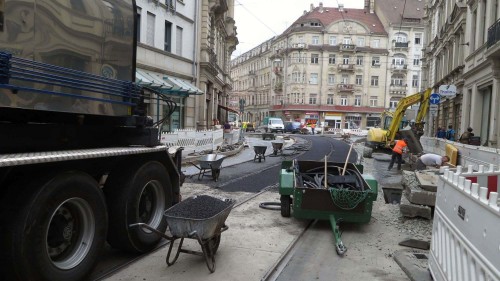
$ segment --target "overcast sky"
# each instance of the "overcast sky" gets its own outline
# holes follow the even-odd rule
[[[311,0],[235,0],[235,18],[239,43],[236,50],[232,54],[232,59],[257,46],[261,43],[275,36],[280,34],[289,26],[302,15],[304,10],[310,11],[310,3],[317,7],[321,1],[324,7],[337,7],[337,4],[344,4],[345,8],[364,8],[364,0],[323,0],[325,1]]]

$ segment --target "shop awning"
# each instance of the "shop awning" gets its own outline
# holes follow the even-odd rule
[[[235,112],[233,113],[239,114],[239,113],[238,111],[228,107],[222,105],[218,105],[218,107],[230,112]]]
[[[192,85],[177,78],[154,72],[137,69],[136,72],[136,83],[141,86],[151,88],[163,94],[171,94],[183,96],[195,95],[199,95],[203,94],[203,91],[193,85]]]

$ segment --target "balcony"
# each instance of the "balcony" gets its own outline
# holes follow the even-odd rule
[[[275,67],[274,66],[273,71],[276,75],[280,75],[280,77],[283,73],[283,67]]]
[[[408,65],[406,64],[392,64],[391,66],[391,70],[394,72],[407,72],[408,70]]]
[[[281,82],[277,82],[274,86],[273,88],[275,92],[282,92],[283,90],[283,83]]]
[[[407,86],[406,84],[402,85],[395,84],[391,84],[389,88],[389,91],[391,95],[402,96],[406,96],[407,92]]]
[[[256,75],[256,71],[252,70],[251,70],[247,73],[251,76],[255,76]]]
[[[500,44],[496,44],[500,41],[500,19],[498,19],[493,25],[488,28],[487,49],[488,47],[488,49],[486,53],[488,57],[500,57]]]
[[[354,64],[338,64],[338,71],[354,71],[355,69],[355,68]]]
[[[409,43],[407,42],[395,42],[394,45],[394,49],[396,49],[403,50],[408,49],[409,45]]]
[[[337,90],[340,92],[352,92],[354,91],[355,85],[353,84],[338,84],[337,86]]]
[[[356,45],[352,44],[339,44],[340,51],[344,51],[355,52],[356,50]]]
[[[302,50],[307,49],[307,44],[303,43],[293,43],[292,45],[291,43],[290,49],[295,50]]]

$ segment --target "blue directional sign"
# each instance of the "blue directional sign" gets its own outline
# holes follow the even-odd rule
[[[430,96],[430,104],[439,104],[440,100],[440,95],[436,93],[432,93]]]

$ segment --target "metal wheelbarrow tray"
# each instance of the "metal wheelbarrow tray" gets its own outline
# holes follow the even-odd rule
[[[288,218],[292,213],[294,218],[329,220],[335,237],[337,254],[341,255],[347,250],[340,238],[339,222],[360,223],[368,223],[371,217],[373,202],[377,199],[378,183],[371,175],[362,175],[363,166],[347,162],[345,175],[341,173],[345,163],[327,162],[327,188],[324,184],[325,163],[321,161],[283,161],[280,175],[280,183],[281,207],[282,215]]]
[[[212,274],[215,270],[215,255],[218,249],[220,242],[221,233],[228,229],[225,222],[236,201],[229,199],[221,199],[205,195],[189,197],[164,212],[164,216],[167,221],[171,236],[160,232],[146,224],[142,223],[130,225],[133,226],[140,226],[146,228],[171,241],[166,259],[167,266],[173,265],[181,252],[200,256],[204,256],[208,269]],[[184,238],[196,239],[202,248],[202,252],[183,249],[182,246]],[[170,260],[174,243],[176,239],[180,239],[174,258]]]
[[[254,162],[258,159],[260,163],[263,158],[265,162],[265,155],[267,148],[267,146],[256,146],[258,145],[254,146],[253,147],[255,153],[254,160]]]
[[[200,170],[198,176],[198,181],[199,179],[200,181],[203,176],[207,176],[204,174],[209,170],[211,171],[211,175],[213,179],[213,180],[217,182],[219,177],[222,164],[223,161],[225,157],[224,155],[210,154],[208,154],[199,158],[198,159],[198,165],[191,163],[194,166]]]

